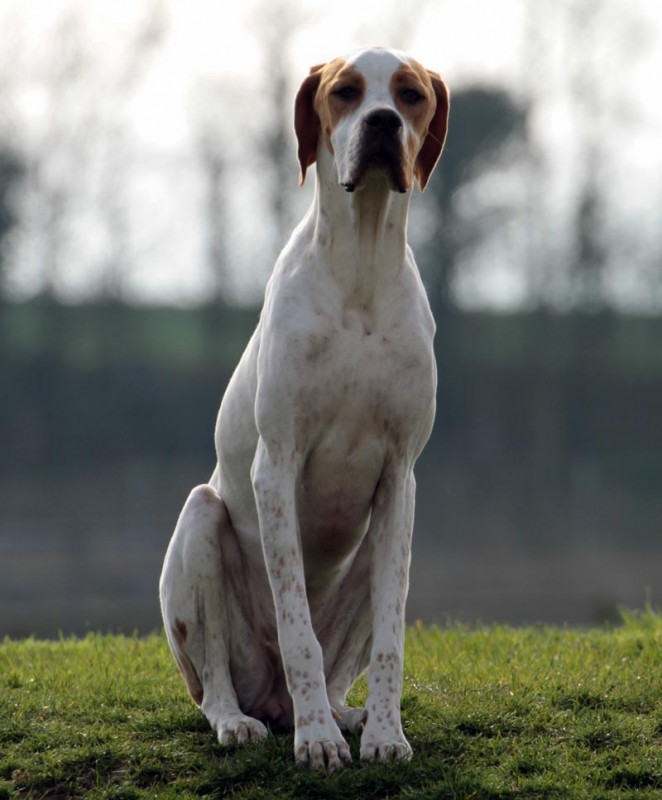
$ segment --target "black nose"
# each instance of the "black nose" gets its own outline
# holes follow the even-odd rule
[[[402,121],[400,117],[396,112],[389,109],[379,109],[371,112],[364,118],[364,124],[377,131],[385,133],[394,133],[402,127]]]

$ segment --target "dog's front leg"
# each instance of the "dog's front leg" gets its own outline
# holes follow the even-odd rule
[[[414,512],[415,482],[412,470],[402,465],[388,469],[382,477],[374,498],[369,533],[371,548],[371,595],[373,619],[373,640],[368,675],[367,721],[361,739],[361,759],[368,760],[409,759],[413,753],[401,727],[400,706],[403,678],[405,608],[407,594]]]
[[[296,466],[292,454],[287,455],[279,444],[270,447],[260,438],[251,474],[257,506],[264,557],[274,599],[279,645],[288,688],[293,701],[295,720],[295,757],[298,762],[317,768],[333,769],[351,761],[350,751],[332,715],[325,685],[322,650],[314,634],[305,586],[305,579],[296,514],[295,491]]]

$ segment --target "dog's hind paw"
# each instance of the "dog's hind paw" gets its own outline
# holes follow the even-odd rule
[[[350,733],[355,733],[359,734],[363,731],[367,718],[367,710],[364,708],[353,708],[341,705],[332,706],[332,713],[341,730]]]

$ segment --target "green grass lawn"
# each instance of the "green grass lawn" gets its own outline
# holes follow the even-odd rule
[[[349,740],[355,760],[350,769],[330,775],[302,771],[293,765],[291,735],[272,737],[261,743],[222,751],[204,719],[187,696],[163,637],[135,638],[97,636],[56,642],[6,641],[0,645],[0,798],[306,798],[528,798],[662,798],[662,617],[648,613],[625,615],[622,625],[609,629],[417,627],[408,631],[405,687],[402,701],[404,729],[415,751],[412,762],[387,765],[364,765],[358,761],[358,738]],[[352,701],[358,704],[365,698],[363,681],[354,690]]]

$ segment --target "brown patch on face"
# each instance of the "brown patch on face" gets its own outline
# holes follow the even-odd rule
[[[342,117],[349,113],[361,102],[365,89],[365,83],[362,74],[340,57],[327,64],[313,67],[298,91],[295,103],[295,131],[298,142],[298,154],[301,170],[299,184],[303,185],[307,168],[315,163],[319,138],[321,131],[328,149],[333,153],[330,136],[334,128]]]
[[[398,110],[410,123],[412,131],[405,145],[406,171],[408,175],[416,175],[422,191],[425,186],[441,152],[446,134],[449,102],[447,89],[440,76],[426,69],[416,61],[412,60],[395,71],[391,79],[390,88]]]
[[[355,110],[362,101],[365,90],[365,80],[363,76],[354,66],[348,65],[344,59],[338,58],[326,65],[322,72],[318,89],[315,98],[314,107],[320,121],[321,130],[326,144],[332,154],[331,134],[342,118]]]
[[[405,170],[410,186],[413,181],[415,163],[427,131],[427,127],[432,117],[434,105],[434,94],[429,81],[424,73],[416,69],[407,63],[394,72],[390,84],[390,90],[395,102],[396,107],[400,113],[409,123],[412,128],[405,144]]]

